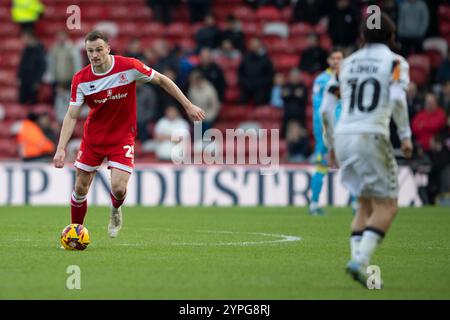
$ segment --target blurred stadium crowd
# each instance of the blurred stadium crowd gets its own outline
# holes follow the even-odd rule
[[[74,73],[88,63],[84,48],[84,35],[94,28],[109,34],[112,53],[135,57],[174,80],[193,102],[206,110],[207,116],[203,129],[250,128],[281,129],[280,153],[282,162],[310,162],[313,147],[311,98],[314,78],[327,67],[327,53],[334,47],[341,48],[346,56],[360,46],[359,25],[368,5],[377,4],[397,23],[398,51],[409,61],[411,82],[408,92],[409,113],[415,142],[415,157],[408,165],[428,179],[420,193],[425,203],[433,203],[437,195],[450,191],[450,53],[447,48],[450,37],[450,1],[397,0],[377,1],[339,0],[335,1],[309,0],[75,0],[81,11],[81,29],[68,30],[66,23],[69,16],[67,9],[75,1],[67,0],[9,0],[0,2],[0,159],[20,159],[28,161],[50,159],[69,101],[71,80]],[[154,86],[144,84],[137,87],[138,139],[135,152],[137,161],[164,161],[170,158],[170,133],[177,128],[189,126],[176,101]],[[79,120],[75,130],[68,161],[75,157],[83,129],[83,119]],[[392,144],[398,149],[399,143],[392,123]]]

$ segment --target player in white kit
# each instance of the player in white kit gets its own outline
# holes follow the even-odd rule
[[[342,183],[350,193],[358,196],[359,208],[352,222],[350,243],[351,257],[346,270],[356,280],[366,286],[368,277],[367,267],[375,250],[385,235],[397,211],[398,184],[397,177],[397,167],[389,137],[389,123],[392,116],[397,125],[403,153],[405,157],[411,157],[412,151],[411,133],[408,116],[406,98],[406,91],[409,81],[409,66],[405,59],[391,51],[389,46],[394,43],[395,33],[395,26],[388,16],[381,14],[380,28],[370,28],[364,20],[361,32],[365,45],[343,61],[339,73],[330,85],[321,106],[321,110],[326,140],[330,149],[334,152],[341,174]],[[342,98],[342,111],[341,119],[333,129],[334,110],[338,97]]]

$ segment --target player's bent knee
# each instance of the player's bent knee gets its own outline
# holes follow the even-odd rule
[[[119,199],[123,199],[125,197],[126,193],[126,186],[117,185],[113,185],[112,188],[112,192],[115,198]]]
[[[87,195],[89,187],[89,184],[76,183],[74,190],[77,195],[79,196],[83,196]]]

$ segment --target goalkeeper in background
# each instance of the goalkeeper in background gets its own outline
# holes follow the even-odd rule
[[[329,67],[324,71],[318,75],[314,82],[313,89],[312,106],[313,104],[313,131],[315,142],[314,161],[317,166],[313,175],[311,184],[312,194],[311,202],[309,208],[309,213],[312,215],[324,215],[325,213],[323,209],[318,206],[319,199],[323,184],[324,177],[328,172],[328,165],[327,157],[328,151],[323,140],[323,131],[320,112],[319,113],[325,90],[329,81],[336,73],[343,58],[343,52],[338,49],[333,49],[330,53],[327,60]],[[336,106],[335,121],[339,119],[341,108],[341,104],[340,100]],[[353,213],[356,211],[356,201],[352,198]]]

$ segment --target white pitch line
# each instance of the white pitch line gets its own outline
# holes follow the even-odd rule
[[[203,233],[226,234],[240,234],[257,235],[261,236],[279,238],[274,240],[251,241],[231,242],[172,242],[168,244],[175,246],[247,246],[265,244],[272,244],[292,242],[296,241],[300,241],[303,239],[301,237],[289,235],[279,234],[262,233],[256,232],[241,232],[225,231],[203,230],[198,230],[195,232]],[[137,243],[134,244],[130,243],[125,243],[116,245],[123,246],[135,246],[135,247],[148,245],[149,244]]]

